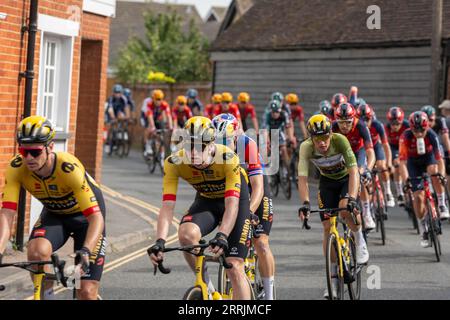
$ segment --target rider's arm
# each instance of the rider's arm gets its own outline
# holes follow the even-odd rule
[[[303,137],[303,139],[307,139],[309,136],[308,131],[307,131],[304,119],[304,113],[303,108],[299,107],[301,108],[300,111],[299,122],[299,126],[301,130]]]
[[[406,181],[408,177],[408,172],[406,163],[408,158],[408,143],[405,132],[401,135],[399,143],[399,159],[400,161],[399,170],[401,178],[402,181]]]
[[[2,208],[0,211],[0,255],[1,253],[2,255],[6,248],[6,245],[11,235],[11,231],[13,227],[13,223],[15,215],[16,215],[16,211],[10,209]]]
[[[230,159],[225,161],[224,165],[225,171],[225,185],[225,210],[222,222],[219,228],[219,232],[221,232],[229,236],[235,225],[236,220],[239,213],[239,201],[241,189],[241,170],[239,158],[235,155]],[[247,183],[244,180],[243,183]]]
[[[155,128],[155,123],[153,115],[153,112],[149,111],[147,114],[149,124],[149,128],[151,131],[155,130],[156,126]]]
[[[358,195],[360,180],[359,170],[357,166],[357,162],[355,154],[352,149],[350,143],[347,138],[343,137],[342,135],[337,136],[342,138],[337,140],[339,150],[343,155],[345,163],[349,176],[348,195],[356,199]]]
[[[367,126],[361,122],[358,122],[358,127],[362,138],[364,142],[364,147],[366,151],[367,163],[367,169],[372,170],[376,162],[375,151],[374,153],[373,145],[371,137],[370,132]]]
[[[250,205],[250,209],[252,212],[256,212],[256,211],[259,207],[262,199],[264,195],[264,184],[263,175],[256,175],[249,177],[249,178],[252,190]]]
[[[307,142],[303,143],[300,147],[299,155],[298,172],[298,186],[300,201],[302,203],[309,200],[309,188],[308,184],[309,166],[310,158],[312,154],[313,148],[312,141],[308,140]]]
[[[377,131],[379,134],[381,141],[386,157],[386,162],[388,167],[392,167],[392,156],[391,151],[387,137],[385,128],[384,127],[382,123],[380,122],[374,122],[374,124],[376,123],[377,127]]]
[[[178,185],[178,171],[177,166],[174,162],[175,155],[172,155],[165,160],[164,166],[163,189],[163,193],[162,206],[158,219],[157,231],[157,235],[156,239],[162,239],[166,240],[169,230],[169,228],[173,218],[176,201],[176,197]]]
[[[449,152],[450,150],[450,146],[449,129],[444,118],[441,117],[436,120],[441,121],[441,128],[440,133],[439,133],[444,147],[444,151]]]
[[[348,169],[349,175],[348,195],[353,198],[356,199],[358,195],[360,179],[359,171],[357,166],[354,166]]]

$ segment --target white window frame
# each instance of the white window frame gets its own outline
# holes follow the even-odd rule
[[[58,126],[60,124],[57,122],[58,116],[58,105],[57,103],[59,99],[60,68],[61,64],[61,49],[62,45],[61,40],[56,37],[49,36],[47,35],[43,41],[43,46],[42,58],[41,62],[43,66],[41,70],[43,73],[41,79],[43,82],[42,84],[43,88],[41,92],[42,97],[40,107],[43,109],[39,111],[42,115],[47,117],[50,121],[56,125],[56,131],[64,131],[64,127]],[[55,49],[54,66],[51,66],[48,64],[50,57],[48,56],[49,52],[49,44],[55,44]],[[49,92],[48,89],[49,83],[46,81],[50,78],[46,78],[52,69],[54,71],[53,76],[53,92]],[[49,112],[46,102],[50,96],[53,99],[51,109],[51,116],[48,116]]]

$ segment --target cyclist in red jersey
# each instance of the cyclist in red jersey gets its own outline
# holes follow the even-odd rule
[[[340,133],[347,137],[354,153],[356,157],[358,166],[362,181],[366,186],[371,182],[371,172],[375,164],[375,155],[369,130],[364,122],[360,121],[356,116],[356,109],[349,103],[342,103],[335,111],[336,120],[333,124],[333,132]],[[370,199],[366,188],[361,188],[361,201],[363,208],[363,217],[365,224],[366,230],[374,229],[376,226],[370,211]]]
[[[396,189],[398,198],[397,199],[399,206],[404,206],[405,202],[403,187],[404,180],[402,181],[399,169],[399,141],[401,136],[409,127],[409,122],[404,119],[404,112],[401,107],[391,107],[387,114],[387,118],[388,122],[385,126],[387,136],[391,151],[392,156],[392,160],[394,168],[394,182]]]
[[[221,108],[215,108],[214,113],[215,117],[223,113],[229,113],[233,115],[238,121],[241,128],[243,127],[242,123],[241,114],[238,105],[232,102],[233,101],[233,97],[231,93],[227,92],[223,92],[222,95],[222,101]]]
[[[176,102],[177,105],[173,107],[172,114],[174,126],[175,130],[177,128],[182,128],[184,127],[184,123],[193,116],[191,110],[187,105],[187,98],[184,96],[178,96]]]
[[[303,140],[307,139],[309,136],[306,128],[303,109],[299,104],[299,99],[297,94],[291,93],[286,96],[286,101],[290,107],[292,124],[293,125],[293,129],[295,132],[295,120],[298,119],[299,127],[301,131],[303,138]]]
[[[205,106],[204,116],[210,119],[213,119],[215,116],[215,110],[217,109],[221,109],[222,97],[222,95],[218,93],[215,93],[211,98],[211,102],[213,102]]]
[[[340,104],[348,102],[348,98],[343,94],[341,93],[337,93],[332,97],[331,102],[332,109],[329,116],[332,121],[334,121],[336,120],[335,113]]]
[[[399,153],[400,163],[400,171],[403,179],[408,182],[407,187],[411,189],[414,193],[414,210],[419,221],[419,232],[421,235],[421,239],[420,243],[422,247],[429,247],[430,244],[425,225],[425,197],[423,189],[422,180],[416,179],[426,173],[432,175],[438,173],[438,162],[443,162],[443,158],[441,153],[437,134],[429,127],[429,123],[427,115],[421,111],[416,111],[409,118],[410,128],[403,133],[400,139],[400,149]],[[437,177],[432,177],[432,185],[437,194],[438,202],[438,209],[441,219],[449,219],[449,212],[445,202],[445,192],[443,187]]]
[[[242,117],[243,131],[247,131],[248,127],[246,121],[246,120],[250,114],[252,122],[255,130],[257,133],[259,130],[259,125],[254,105],[250,103],[250,95],[246,92],[241,92],[238,96],[238,104],[240,113]]]
[[[378,170],[382,171],[381,178],[386,196],[387,207],[394,207],[395,203],[390,184],[390,175],[387,169],[392,167],[392,158],[391,151],[386,134],[383,124],[381,122],[374,118],[374,113],[372,107],[367,104],[363,104],[358,109],[358,117],[365,122],[369,129],[376,158],[376,165]]]

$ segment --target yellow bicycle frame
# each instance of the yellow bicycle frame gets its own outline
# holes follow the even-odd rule
[[[44,285],[44,281],[45,273],[39,273],[33,275],[34,294],[34,300],[41,300],[41,298],[42,286]]]
[[[338,245],[337,247],[338,251],[338,257],[335,258],[339,260],[338,262],[339,264],[339,277],[344,277],[343,266],[343,261],[342,248],[345,243],[345,242],[344,238],[340,237],[337,227],[337,218],[335,215],[334,217],[330,217],[330,230],[329,234],[334,234],[336,238]]]

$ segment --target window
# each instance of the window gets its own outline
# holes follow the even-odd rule
[[[44,69],[42,104],[42,115],[48,118],[52,123],[56,123],[57,117],[57,110],[56,106],[57,96],[57,92],[58,92],[56,84],[58,83],[58,64],[57,66],[58,55],[61,47],[60,42],[56,39],[46,39],[45,44],[45,53],[43,69]]]

